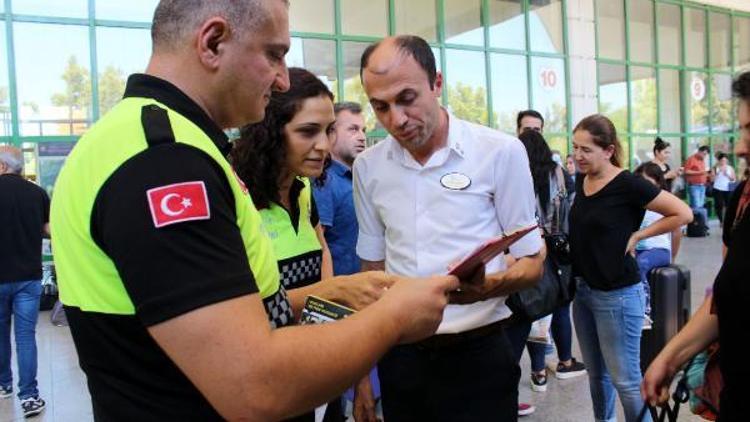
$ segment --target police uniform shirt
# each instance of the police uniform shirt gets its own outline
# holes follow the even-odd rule
[[[150,336],[146,328],[202,307],[244,295],[262,292],[267,281],[279,284],[270,242],[264,235],[240,233],[239,217],[256,218],[260,229],[260,218],[247,195],[237,194],[240,184],[223,158],[230,148],[227,137],[199,106],[172,84],[148,75],[132,75],[128,82],[124,100],[99,122],[76,145],[60,175],[52,205],[52,235],[56,256],[63,254],[58,265],[61,294],[82,367],[88,378],[95,419],[131,421],[162,420],[221,420],[220,416]],[[291,323],[291,311],[283,289],[275,288],[275,294],[262,295],[273,326]],[[247,250],[262,246],[264,238],[269,246],[258,249],[258,261]],[[136,138],[143,126],[149,145]],[[257,263],[268,262],[272,272]],[[92,205],[85,199],[95,194]],[[105,180],[99,189],[91,186]]]
[[[319,223],[319,218],[316,205],[312,195],[309,178],[295,178],[290,189],[290,199],[291,209],[287,210],[280,204],[271,202],[269,207],[260,210],[263,221],[263,225],[273,244],[277,260],[281,283],[287,290],[306,286],[321,280],[322,262],[322,249],[315,228]]]
[[[370,261],[384,260],[387,273],[421,277],[446,273],[448,265],[459,260],[489,238],[535,224],[535,198],[526,150],[519,140],[495,130],[458,119],[449,114],[449,132],[446,146],[433,154],[423,167],[390,136],[360,154],[354,164],[354,196],[359,228],[357,252],[362,259]],[[511,312],[504,303],[506,297],[498,297],[468,305],[448,305],[438,334],[463,332],[509,317]],[[510,253],[517,258],[536,254],[543,244],[536,229],[511,246]],[[487,273],[505,270],[505,263],[501,256],[487,263]]]

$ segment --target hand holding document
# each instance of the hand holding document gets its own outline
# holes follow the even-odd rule
[[[537,225],[533,225],[515,231],[509,234],[491,238],[480,245],[449,270],[448,274],[458,277],[463,282],[474,282],[483,278],[473,277],[479,267],[484,265],[504,251],[508,249],[511,245],[533,230],[537,229]]]

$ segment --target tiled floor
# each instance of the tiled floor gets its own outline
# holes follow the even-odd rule
[[[49,312],[43,312],[38,327],[39,366],[38,380],[42,397],[47,401],[47,410],[34,420],[42,421],[73,422],[84,422],[92,420],[89,396],[83,375],[78,366],[77,357],[67,328],[53,327],[49,321]],[[524,353],[522,364],[523,374],[520,389],[521,400],[535,404],[537,412],[521,420],[527,422],[577,422],[593,420],[586,376],[564,381],[550,377],[547,393],[533,393],[530,388],[528,355]],[[720,264],[720,241],[717,227],[712,227],[712,235],[705,239],[691,239],[685,238],[678,262],[688,266],[692,273],[692,305],[695,309],[702,301],[705,288],[711,284]],[[0,422],[23,420],[18,399],[0,399]],[[698,421],[702,419],[692,417],[685,407],[679,421]],[[580,358],[580,352],[575,341],[574,354]],[[624,420],[618,405],[619,420]],[[550,356],[550,363],[557,363]]]

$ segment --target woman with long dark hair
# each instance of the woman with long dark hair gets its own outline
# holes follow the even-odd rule
[[[563,211],[567,208],[565,202],[570,200],[565,184],[564,169],[553,160],[551,151],[544,137],[536,131],[526,131],[518,136],[527,151],[537,202],[538,218],[545,234],[552,235],[568,231],[567,216]],[[585,365],[572,357],[572,327],[570,317],[570,304],[565,304],[552,313],[551,333],[555,343],[559,360],[555,374],[561,380],[586,374]],[[538,342],[528,342],[527,346],[531,360],[531,386],[533,391],[540,392],[546,391],[547,381],[547,372],[545,366],[545,353],[546,345]],[[558,270],[557,265],[548,250],[544,271]]]
[[[289,68],[290,89],[285,92],[274,92],[271,96],[263,121],[242,128],[231,155],[231,161],[239,177],[249,189],[253,201],[263,218],[263,226],[273,243],[282,284],[285,289],[297,289],[333,277],[332,263],[319,220],[310,185],[310,178],[324,179],[323,174],[330,147],[329,135],[334,123],[333,94],[316,76],[304,69]],[[339,399],[329,403],[325,421],[344,421]],[[309,413],[293,420],[314,422],[314,414]],[[356,290],[356,283],[351,280],[351,288]]]
[[[595,421],[615,420],[615,394],[618,393],[628,422],[636,421],[643,405],[639,387],[641,382],[640,359],[640,342],[645,310],[645,299],[637,263],[634,257],[636,244],[643,239],[671,231],[690,221],[692,217],[691,209],[678,198],[621,168],[621,146],[614,126],[608,118],[598,114],[584,118],[574,129],[574,152],[581,176],[576,179],[576,197],[571,210],[570,223],[570,245],[572,261],[572,271],[577,287],[573,310],[576,332],[589,375],[590,391],[594,407]],[[644,229],[639,229],[647,208],[665,216]]]

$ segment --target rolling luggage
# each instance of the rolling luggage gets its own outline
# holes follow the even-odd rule
[[[687,225],[686,233],[688,237],[704,237],[708,236],[708,229],[705,210],[701,210],[697,211],[694,208],[693,213],[693,221]]]
[[[641,346],[641,367],[644,372],[651,362],[666,344],[687,322],[691,313],[690,271],[686,267],[678,265],[670,265],[670,266],[654,268],[647,274],[650,290],[652,329],[642,331]]]

